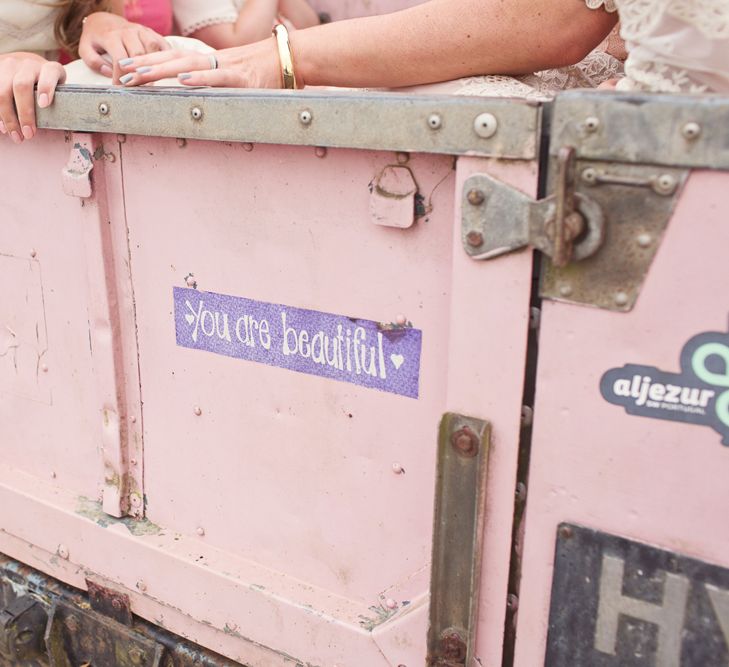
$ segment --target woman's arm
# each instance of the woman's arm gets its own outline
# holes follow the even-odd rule
[[[522,74],[576,63],[600,43],[617,21],[617,16],[602,10],[592,10],[576,0],[432,0],[412,8],[391,14],[336,22],[293,32],[291,36],[297,79],[301,85],[320,85],[366,87],[397,87],[429,83],[482,74]],[[131,73],[139,66],[151,66],[152,70],[143,74],[134,73],[125,83],[136,85],[183,73],[180,78],[185,84],[242,87],[280,87],[280,73],[275,42],[271,39],[250,45],[221,51],[217,55],[219,69],[210,70],[209,57],[179,53],[156,54],[137,59],[125,68]]]
[[[298,29],[303,29],[319,25],[320,21],[318,14],[309,4],[306,0],[280,0],[279,7],[279,13],[287,19]]]
[[[249,44],[265,38],[269,35],[278,13],[279,0],[246,0],[234,23],[222,23],[201,28],[190,35],[217,49],[221,49]]]

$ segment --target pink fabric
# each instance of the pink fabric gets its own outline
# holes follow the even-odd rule
[[[125,17],[130,21],[144,25],[154,30],[163,36],[170,35],[172,31],[172,13],[171,0],[125,0]]]

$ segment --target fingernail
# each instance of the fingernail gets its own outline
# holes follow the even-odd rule
[[[129,73],[120,77],[120,81],[122,84],[126,84],[130,82],[133,78],[135,74]]]
[[[0,123],[0,132],[3,134],[7,134],[7,130],[4,123],[1,120]]]
[[[113,62],[113,58],[107,53],[105,53],[101,55],[101,58],[107,62],[107,63],[112,64]]]
[[[17,144],[21,144],[22,140],[18,132],[16,131],[12,131],[10,136],[11,136],[12,141]]]
[[[179,74],[178,75],[178,80],[183,81],[192,78],[192,74],[190,73],[181,73]]]
[[[134,59],[132,58],[123,58],[125,59],[120,59],[118,62],[119,66],[124,67],[131,65],[134,61]]]
[[[27,139],[32,139],[34,135],[34,133],[32,127],[27,125],[22,127],[22,133],[26,140]]]
[[[100,73],[104,76],[108,77],[112,77],[113,73],[113,68],[108,65],[102,65],[100,68]]]
[[[41,108],[45,108],[50,105],[49,104],[49,98],[48,94],[44,93],[41,93],[38,98],[38,106]]]
[[[139,74],[144,74],[150,72],[153,68],[149,66],[143,66],[138,68],[137,67],[136,72]]]

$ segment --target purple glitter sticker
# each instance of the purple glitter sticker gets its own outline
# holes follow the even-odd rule
[[[403,327],[209,292],[177,287],[173,290],[175,312],[176,341],[178,346],[205,351],[350,383],[413,398],[418,398],[422,331],[411,327]]]

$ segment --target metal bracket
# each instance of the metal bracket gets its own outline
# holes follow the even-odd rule
[[[87,578],[86,582],[88,590],[90,606],[94,611],[109,617],[124,625],[128,626],[132,626],[132,616],[129,596],[125,594],[106,587]]]
[[[490,423],[448,412],[442,418],[439,430],[430,598],[430,617],[427,666],[432,667],[459,667],[472,664],[477,620],[487,465],[490,445]]]
[[[10,664],[24,664],[28,661],[44,656],[43,637],[47,616],[46,612],[41,603],[29,595],[14,599],[6,608],[0,610],[0,657],[8,660]]]
[[[530,245],[552,258],[556,265],[565,266],[571,261],[579,261],[595,254],[603,242],[605,224],[602,209],[588,196],[574,191],[574,149],[568,147],[560,152],[556,190],[555,194],[540,200],[536,200],[486,174],[474,174],[464,184],[462,207],[462,238],[465,250],[473,259],[489,259]]]
[[[94,611],[82,609],[61,600],[56,600],[51,609],[45,635],[50,667],[75,667],[79,665],[114,665],[118,667],[159,667],[163,653],[162,645],[137,633],[133,629]]]

